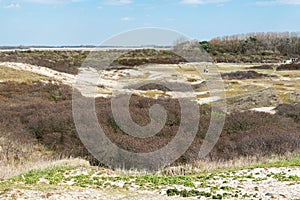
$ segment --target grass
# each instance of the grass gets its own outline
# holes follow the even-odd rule
[[[264,87],[256,85],[254,82],[247,80],[243,80],[243,82],[236,82],[232,83],[232,81],[225,81],[225,88],[226,95],[227,97],[231,97],[239,95],[247,94],[262,90]],[[260,82],[265,80],[261,79],[263,80],[259,80]]]
[[[240,170],[260,168],[283,167],[287,167],[300,166],[300,153],[288,153],[284,155],[278,156],[280,155],[274,155],[266,157],[244,157],[232,160],[226,161],[215,162],[203,161],[199,161],[192,164],[188,164],[183,166],[166,168],[162,170],[157,174],[178,176],[179,175],[193,175],[200,174],[205,175],[208,173],[218,173],[235,171]]]
[[[295,79],[299,77],[299,71],[293,72],[295,71],[281,72],[275,72],[272,70],[254,70],[260,73],[271,75],[276,75],[283,76],[286,78],[290,78],[290,80],[284,80],[280,77],[276,78],[268,79],[267,78],[254,80],[250,79],[237,82],[229,81],[224,81],[226,90],[226,97],[233,97],[241,95],[249,94],[268,88],[272,88],[276,90],[276,94],[279,98],[282,103],[295,103],[294,95],[289,94],[295,91],[299,91],[299,83],[298,85],[299,80]],[[237,68],[221,67],[221,72],[233,72],[237,70]],[[238,70],[245,70],[245,68],[239,67]]]
[[[13,186],[17,186],[17,183],[21,184],[30,185],[40,185],[40,180],[48,180],[48,185],[62,185],[66,182],[72,181],[71,186],[81,187],[85,188],[86,187],[98,188],[125,189],[129,187],[139,188],[143,190],[159,190],[166,186],[176,186],[181,185],[185,187],[192,188],[196,188],[194,182],[204,182],[213,176],[210,175],[206,176],[159,176],[153,175],[131,176],[109,176],[95,175],[97,169],[92,167],[88,168],[76,167],[55,167],[39,171],[41,170],[33,170],[27,173],[18,176],[10,180],[9,184],[1,189],[3,192]],[[203,195],[207,196],[218,195],[212,192],[212,194],[208,193],[196,192],[196,189],[188,191],[180,191],[181,196],[186,197]],[[229,186],[225,186],[222,188],[216,188],[207,184],[203,184],[203,188],[209,188],[225,190],[229,190]],[[80,171],[84,170],[88,173],[82,174],[78,174],[72,175],[75,169]],[[119,182],[123,182],[123,186],[120,186]]]
[[[104,176],[100,179],[113,181],[116,180],[123,180],[128,181],[134,179],[139,184],[146,184],[161,186],[168,184],[182,185],[190,187],[196,187],[192,182],[195,181],[203,181],[214,177],[216,174],[228,172],[233,172],[239,170],[248,170],[258,168],[270,168],[274,167],[278,168],[283,167],[291,167],[300,166],[300,154],[293,154],[295,155],[278,156],[274,156],[273,161],[268,158],[262,158],[262,161],[256,161],[257,163],[252,159],[246,160],[247,159],[242,160],[242,159],[229,162],[221,162],[217,163],[211,162],[201,163],[197,162],[194,166],[188,165],[178,167],[179,171],[183,170],[179,168],[186,168],[188,171],[190,167],[195,170],[187,175],[182,175],[179,173],[171,175],[166,175],[168,168],[166,168],[156,172],[142,172],[118,170],[112,171],[104,168],[92,167],[88,166],[83,160],[73,159],[67,159],[54,162],[50,165],[44,165],[44,169],[40,167],[32,170],[27,173],[20,175],[12,179],[22,181],[35,184],[39,178],[51,179],[50,184],[57,184],[64,179],[61,174],[69,175],[70,171],[78,169],[86,172],[72,177],[80,181],[90,178],[91,175],[95,174],[100,175],[104,175],[109,171],[114,174],[111,176]],[[205,164],[206,168],[200,166]],[[254,178],[249,176],[245,178]],[[173,170],[176,167],[172,167]]]
[[[148,91],[144,91],[140,93],[143,94],[147,97],[156,99],[157,98],[161,96],[165,96],[163,97],[167,96],[167,97],[169,96],[166,92],[157,90],[146,90]]]
[[[92,167],[81,161],[71,159],[62,161],[57,161],[39,168],[33,169],[28,172],[19,174],[18,176],[6,179],[0,179],[0,196],[14,189],[40,191],[54,191],[64,188],[71,190],[78,188],[85,188],[116,191],[128,191],[135,190],[158,194],[164,194],[168,196],[195,197],[199,198],[203,197],[211,199],[222,199],[235,198],[239,199],[250,198],[256,199],[260,188],[256,186],[252,190],[245,192],[242,187],[238,188],[232,187],[229,182],[233,181],[237,181],[242,184],[247,184],[247,182],[259,183],[267,179],[267,177],[273,178],[281,182],[288,182],[291,184],[298,184],[300,181],[300,177],[296,175],[288,175],[284,173],[268,173],[263,177],[256,177],[256,175],[248,170],[258,168],[287,167],[300,166],[300,154],[294,154],[283,157],[274,157],[273,161],[266,157],[264,161],[254,163],[254,159],[244,160],[240,160],[231,161],[236,164],[221,162],[217,164],[211,162],[201,163],[207,168],[201,167],[200,163],[193,165],[179,166],[187,171],[192,167],[194,172],[187,175],[182,175],[178,174],[168,175],[162,170],[155,172],[144,172],[117,170],[113,171],[108,169],[97,167]]]
[[[4,126],[0,132],[0,178],[9,178],[28,171],[34,169],[38,170],[56,166],[67,165],[65,166],[73,165],[88,165],[88,161],[83,160],[78,158],[74,159],[69,158],[48,148],[42,144],[37,140],[30,135],[23,132],[17,133],[10,131]],[[14,124],[13,123],[13,127],[18,130],[23,129]],[[21,87],[21,91],[24,98],[26,95],[26,93]],[[3,129],[7,129],[7,131],[3,131]],[[13,119],[10,123],[14,122]],[[2,114],[5,116],[7,114]],[[13,103],[12,101],[9,102]]]
[[[6,82],[9,81],[13,81],[21,83],[24,82],[29,83],[39,81],[48,80],[47,77],[43,76],[33,73],[25,71],[17,70],[9,68],[4,66],[0,66],[0,81]]]
[[[170,196],[175,196],[188,197],[192,197],[196,196],[200,197],[202,196],[206,197],[210,197],[213,195],[209,192],[201,192],[197,190],[189,190],[183,189],[185,190],[172,189],[168,189],[167,191],[167,195]]]
[[[284,173],[280,173],[278,174],[273,174],[273,175],[272,177],[282,182],[288,181],[299,182],[300,182],[300,177],[296,175],[292,175],[288,176]]]

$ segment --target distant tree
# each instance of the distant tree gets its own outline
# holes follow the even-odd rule
[[[201,41],[200,44],[215,60],[223,61],[242,62],[259,62],[263,61],[270,62],[278,61],[292,57],[300,57],[300,37],[299,33],[293,33],[285,32],[281,33],[273,32],[267,33],[253,33],[227,36],[215,38],[209,41]]]
[[[209,42],[207,41],[203,41],[199,42],[202,47],[205,51],[210,52],[211,48]]]

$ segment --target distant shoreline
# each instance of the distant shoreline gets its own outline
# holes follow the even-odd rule
[[[141,49],[146,49],[144,48],[151,49],[168,50],[172,47],[170,46],[130,46],[126,47],[118,46],[105,46],[101,47],[97,46],[61,46],[63,47],[51,46],[0,46],[0,51],[89,51],[100,50],[104,51],[115,50],[122,50]]]

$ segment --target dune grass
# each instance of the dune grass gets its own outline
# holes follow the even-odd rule
[[[33,73],[26,71],[17,70],[9,68],[4,66],[0,66],[0,81],[5,82],[9,81],[13,81],[21,83],[24,82],[28,83],[33,82],[47,80],[47,77],[43,76]]]

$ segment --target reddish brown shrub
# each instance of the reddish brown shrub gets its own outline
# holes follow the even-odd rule
[[[15,138],[26,136],[37,140],[48,148],[64,156],[80,156],[95,161],[82,144],[78,137],[76,132],[72,114],[71,93],[71,87],[40,83],[30,84],[22,84],[10,82],[0,84],[0,131],[14,134]],[[220,138],[213,150],[207,157],[212,160],[225,160],[232,159],[243,156],[262,156],[274,154],[282,154],[288,152],[300,150],[300,125],[291,118],[279,114],[275,115],[264,113],[249,111],[245,112],[237,112],[227,115],[226,122]],[[115,122],[112,116],[111,109],[111,100],[104,98],[96,98],[96,105],[97,116],[100,123],[107,136],[116,144],[120,147],[129,151],[138,152],[151,152],[163,147],[174,137],[177,132],[181,122],[179,102],[175,99],[162,98],[157,100],[136,96],[132,96],[130,106],[131,115],[134,121],[143,126],[150,122],[149,113],[149,107],[154,104],[158,103],[166,108],[168,116],[166,124],[160,132],[154,136],[146,139],[134,138],[129,135],[124,133]],[[201,114],[198,133],[193,143],[186,152],[176,162],[176,164],[192,162],[198,160],[198,153],[210,123],[211,109],[207,104],[199,107]],[[63,91],[66,98],[60,98],[54,102],[48,95],[57,91]],[[193,122],[192,115],[189,121]],[[185,131],[189,135],[189,129]]]

